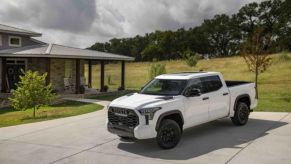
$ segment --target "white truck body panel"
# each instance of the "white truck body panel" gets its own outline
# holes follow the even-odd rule
[[[240,96],[248,96],[250,100],[250,110],[257,106],[257,101],[255,97],[255,83],[248,83],[236,85],[229,87],[227,85],[223,78],[222,74],[217,72],[208,72],[206,73],[186,73],[165,75],[161,75],[155,78],[158,79],[183,79],[187,80],[215,75],[219,77],[222,83],[222,87],[218,90],[213,92],[205,93],[195,97],[186,97],[182,95],[171,96],[171,98],[164,98],[167,96],[159,95],[152,95],[136,93],[118,98],[110,103],[109,108],[112,107],[124,108],[132,110],[137,114],[139,121],[138,126],[134,127],[133,133],[135,138],[142,139],[154,138],[157,134],[156,128],[159,118],[164,114],[173,111],[177,111],[181,112],[184,122],[183,129],[189,128],[194,126],[214,120],[226,117],[233,117],[237,98]],[[147,120],[145,116],[141,115],[139,110],[145,108],[153,108],[158,107],[162,109],[155,112],[152,120]],[[106,123],[109,123],[108,119]]]

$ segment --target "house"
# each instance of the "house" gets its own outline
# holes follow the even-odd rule
[[[30,70],[48,74],[46,79],[47,83],[51,83],[57,92],[63,92],[69,89],[74,93],[79,94],[84,84],[84,79],[85,73],[84,69],[85,65],[88,66],[88,77],[86,85],[92,86],[92,64],[96,63],[100,64],[100,85],[100,91],[104,91],[104,80],[105,62],[116,61],[121,62],[121,80],[120,87],[125,88],[125,61],[134,61],[134,58],[121,55],[96,51],[71,47],[55,44],[48,44],[35,39],[35,37],[39,37],[43,34],[35,32],[0,24],[0,79],[1,93],[6,93],[15,88],[20,79],[21,69],[26,70]]]

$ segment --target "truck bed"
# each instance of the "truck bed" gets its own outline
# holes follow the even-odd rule
[[[225,82],[227,86],[228,87],[232,87],[245,84],[249,84],[253,82],[241,81],[225,81]]]

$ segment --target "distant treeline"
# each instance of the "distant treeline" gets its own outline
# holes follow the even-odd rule
[[[157,31],[145,34],[145,36],[137,36],[130,38],[122,38],[120,39],[114,38],[105,43],[96,43],[88,49],[120,54],[135,57],[137,61],[150,61],[155,58],[158,60],[174,59],[181,58],[181,54],[186,50],[190,50],[200,54],[207,54],[214,57],[219,56],[227,56],[239,54],[241,46],[256,28],[262,28],[265,33],[272,36],[272,47],[268,47],[273,53],[283,51],[291,51],[291,0],[269,0],[259,3],[253,2],[242,7],[237,13],[230,16],[224,14],[216,15],[211,19],[204,20],[202,24],[199,26],[187,29],[181,28],[176,31]]]

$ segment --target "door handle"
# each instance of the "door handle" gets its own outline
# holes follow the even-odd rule
[[[230,93],[225,92],[227,93],[223,93],[223,96],[225,96],[229,94]]]
[[[210,97],[206,97],[202,98],[202,100],[208,100],[209,98]]]

